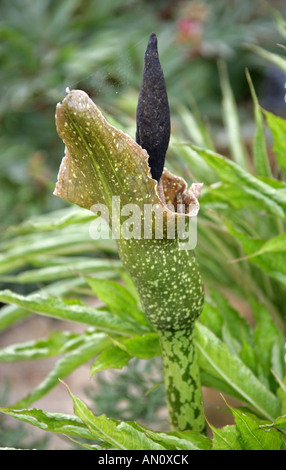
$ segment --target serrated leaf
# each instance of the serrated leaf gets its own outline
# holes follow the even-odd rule
[[[89,237],[88,228],[79,226],[76,233],[71,232],[61,231],[58,233],[51,233],[49,237],[44,234],[29,234],[12,240],[8,243],[2,245],[2,252],[0,255],[0,274],[4,274],[24,267],[31,263],[37,256],[50,255],[48,256],[70,253],[76,254],[91,251],[95,251],[98,247],[97,243]]]
[[[263,251],[263,247],[267,242],[264,240],[252,238],[236,228],[235,225],[225,218],[223,218],[224,222],[229,232],[242,247],[247,256],[232,261],[235,262],[247,258],[249,262],[257,266],[270,276],[282,284],[286,286],[286,252],[281,247],[281,242],[284,243],[284,236],[282,235],[277,237],[278,239],[273,241],[269,241],[269,245],[266,245],[265,251]]]
[[[202,372],[204,372],[226,384],[229,391],[233,390],[236,397],[238,397],[259,415],[264,417],[272,422],[279,414],[280,408],[279,399],[264,386],[253,373],[238,357],[232,354],[225,344],[221,341],[207,328],[197,322],[196,327],[196,341],[199,365]]]
[[[63,379],[79,367],[92,359],[102,351],[110,346],[110,340],[104,333],[95,333],[90,335],[86,335],[85,342],[74,350],[68,352],[60,359],[56,363],[53,369],[33,391],[25,397],[12,406],[15,408],[26,408],[31,406],[31,404],[43,397],[55,387],[59,383],[59,379]]]
[[[34,340],[10,345],[0,350],[0,362],[14,362],[46,358],[61,354],[77,347],[84,341],[84,336],[66,332],[59,332],[50,333],[49,338],[45,338],[38,340]]]
[[[206,205],[211,204],[224,204],[227,208],[239,210],[244,209],[251,211],[260,211],[262,210],[270,214],[276,211],[275,204],[273,207],[273,201],[258,191],[245,185],[238,185],[223,183],[217,185],[209,186],[200,201]],[[280,213],[279,208],[278,211]]]
[[[241,186],[245,186],[248,190],[253,190],[258,194],[260,193],[268,202],[268,210],[278,217],[285,219],[286,199],[286,194],[278,191],[274,188],[260,179],[249,173],[234,162],[219,154],[212,151],[200,148],[190,144],[193,149],[204,159],[209,166],[215,170],[223,182],[230,184],[237,184]]]
[[[98,356],[98,357],[91,367],[91,375],[93,375],[100,371],[112,368],[120,369],[128,364],[131,358],[134,357],[145,360],[149,360],[161,354],[161,349],[159,339],[157,333],[151,333],[153,332],[142,335],[136,335],[132,338],[121,341],[118,339],[110,338],[114,345],[114,346],[108,349]]]
[[[213,433],[212,450],[241,450],[241,446],[238,439],[239,435],[237,428],[233,425],[227,425],[221,428],[216,428],[209,423],[209,425]]]
[[[0,299],[2,302],[14,304],[39,314],[64,320],[72,321],[81,323],[96,327],[102,330],[122,334],[127,334],[133,332],[138,332],[138,326],[136,329],[133,324],[122,321],[107,311],[80,305],[68,305],[64,300],[41,294],[35,294],[24,296],[15,293],[9,290],[0,291]]]
[[[142,335],[136,335],[129,339],[121,341],[124,347],[129,354],[138,358],[148,360],[152,358],[161,354],[161,348],[158,334],[154,332],[150,332]]]
[[[78,417],[61,413],[55,413],[45,412],[39,409],[27,409],[19,410],[11,408],[2,408],[0,410],[1,413],[8,415],[18,420],[32,425],[45,431],[79,437],[87,439],[94,439],[88,428]]]
[[[231,411],[233,415],[238,429],[239,435],[239,440],[241,444],[243,450],[280,450],[282,445],[282,436],[279,432],[274,429],[266,429],[260,426],[251,416],[246,413],[236,409],[230,407]]]
[[[99,259],[89,258],[85,260],[78,259],[67,259],[58,265],[56,259],[54,265],[45,267],[38,269],[30,269],[13,276],[0,276],[0,281],[6,282],[23,283],[39,283],[57,281],[91,273],[97,273],[97,277],[110,278],[118,277],[118,271],[122,267],[122,263],[118,260]]]
[[[167,433],[159,432],[155,432],[145,427],[143,428],[147,435],[151,437],[153,440],[166,446],[168,445],[170,450],[211,450],[211,439],[203,435],[193,431],[181,431]]]
[[[123,286],[116,282],[110,280],[106,280],[98,279],[90,277],[86,277],[86,281],[90,286],[99,299],[105,303],[110,309],[114,311],[118,311],[126,314],[126,318],[130,317],[132,319],[144,325],[148,325],[147,321],[144,314],[138,310],[137,302],[127,289]]]
[[[112,347],[101,353],[94,362],[91,367],[91,376],[92,376],[101,371],[111,369],[121,369],[125,366],[127,366],[132,356],[127,352],[118,346],[112,346]]]
[[[43,215],[34,216],[20,224],[16,226],[9,227],[7,230],[7,234],[12,235],[21,235],[30,233],[47,232],[58,230],[62,229],[71,225],[78,224],[82,224],[94,220],[97,216],[91,212],[85,209],[74,207],[69,207],[69,208],[51,212]]]
[[[71,397],[73,401],[75,414],[86,424],[95,439],[99,439],[104,442],[107,442],[117,449],[124,450],[164,450],[165,447],[155,442],[146,435],[141,428],[134,423],[128,422],[122,422],[109,418],[104,415],[96,416],[89,410],[85,403],[69,391]]]
[[[85,281],[81,278],[76,278],[74,279],[57,282],[52,283],[44,288],[34,292],[41,295],[42,294],[46,295],[50,293],[55,296],[69,295],[72,291],[73,293],[77,288],[85,286]],[[17,322],[24,319],[28,316],[32,314],[32,312],[25,309],[16,305],[10,304],[12,305],[5,305],[1,308],[0,313],[0,331],[5,329]]]

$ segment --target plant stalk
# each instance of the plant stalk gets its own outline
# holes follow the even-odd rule
[[[159,334],[162,352],[165,385],[168,410],[171,430],[192,430],[200,432],[205,432],[205,419],[202,404],[202,395],[200,377],[194,338],[194,329],[171,331],[159,330]]]

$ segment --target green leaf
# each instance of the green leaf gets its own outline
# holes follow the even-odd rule
[[[245,209],[251,211],[264,211],[269,214],[278,216],[282,213],[271,200],[260,192],[243,184],[238,186],[234,184],[220,183],[222,184],[216,184],[208,187],[200,199],[201,203],[208,207],[211,205],[220,205],[219,208],[224,205],[226,209],[237,209],[235,210]]]
[[[246,75],[249,85],[254,105],[254,113],[256,125],[256,128],[253,145],[253,156],[256,172],[258,176],[263,176],[267,177],[271,176],[271,171],[268,157],[267,148],[265,137],[265,132],[263,114],[259,104],[253,84],[249,73],[247,69]]]
[[[54,265],[45,267],[40,269],[30,269],[13,276],[0,276],[0,281],[6,282],[23,283],[39,283],[57,281],[91,273],[97,273],[97,275],[105,278],[112,277],[118,277],[118,271],[122,267],[122,263],[118,260],[88,258],[84,260],[78,259],[77,258],[69,259],[63,260],[62,264],[58,264],[56,259]]]
[[[219,391],[224,394],[228,396],[232,397],[240,401],[242,401],[241,399],[241,395],[233,389],[233,387],[227,383],[227,381],[223,379],[220,379],[212,374],[204,371],[205,370],[200,370],[200,375],[202,386],[203,386]]]
[[[279,396],[281,403],[281,415],[286,415],[286,373],[282,381],[281,379],[280,381],[279,377],[276,377],[277,382],[279,383],[279,388],[277,392],[278,397]],[[285,350],[286,348],[286,344],[284,349]],[[285,359],[285,354],[284,357]]]
[[[257,376],[257,357],[253,346],[253,342],[249,343],[249,341],[243,333],[242,346],[239,355],[239,356],[246,366]]]
[[[129,274],[124,270],[125,271],[122,270],[120,274],[120,276],[126,288],[135,300],[138,306],[140,303],[140,301],[138,293],[134,284]]]
[[[113,419],[108,418],[104,415],[96,416],[89,410],[85,403],[69,391],[71,397],[73,401],[75,413],[89,429],[95,439],[99,439],[104,442],[107,442],[117,449],[122,450],[164,450],[165,447],[153,441],[152,439],[148,438],[141,428],[134,423],[117,421]]]
[[[14,305],[5,305],[1,308],[0,313],[0,331],[5,329],[17,322],[23,320],[31,314],[31,312],[30,312],[25,309],[18,307]]]
[[[212,301],[214,302],[218,311],[220,311],[223,318],[224,324],[224,333],[229,332],[229,334],[241,347],[243,340],[243,335],[246,337],[249,343],[252,343],[252,331],[250,326],[248,322],[242,316],[239,312],[232,307],[227,299],[217,290],[212,289],[211,292]]]
[[[286,61],[284,57],[280,55],[266,50],[261,47],[254,44],[247,44],[247,47],[267,61],[273,64],[279,68],[284,72],[286,73]]]
[[[273,376],[272,371],[273,369],[281,381],[284,375],[285,369],[284,353],[285,339],[283,334],[275,324],[272,317],[265,307],[265,306],[251,299],[252,306],[252,310],[256,323],[254,333],[254,346],[257,357],[258,363],[261,369],[261,373],[267,382],[269,387],[274,391],[276,391],[277,384]]]
[[[130,317],[136,321],[144,325],[149,325],[144,314],[138,310],[137,302],[128,290],[123,286],[116,282],[110,280],[94,279],[96,278],[86,277],[85,279],[100,300],[102,300],[112,311],[126,313],[126,318]]]
[[[215,307],[211,301],[205,300],[203,310],[199,318],[199,321],[215,334],[217,337],[221,339],[222,335],[223,319],[221,312]]]
[[[280,407],[278,398],[265,387],[245,364],[236,356],[231,353],[226,345],[220,340],[207,328],[197,322],[196,327],[196,341],[199,365],[202,372],[204,372],[225,383],[229,390],[233,390],[235,397],[238,397],[259,415],[264,417],[272,421],[279,415]]]
[[[76,278],[74,279],[51,283],[50,285],[40,290],[35,291],[34,294],[45,295],[50,293],[54,296],[68,295],[72,292],[73,293],[77,288],[82,287],[86,285],[85,281],[81,278]],[[11,304],[3,306],[0,311],[0,331],[29,316],[32,312],[25,309],[16,305]]]
[[[96,327],[104,331],[122,334],[127,334],[133,332],[138,332],[138,327],[136,328],[133,324],[125,322],[117,318],[109,312],[94,308],[78,305],[71,305],[63,300],[42,294],[33,294],[28,296],[24,296],[14,293],[9,290],[0,291],[0,299],[2,302],[14,304],[39,314],[63,320],[67,320],[81,323]]]
[[[267,253],[286,252],[286,234],[281,234],[268,240],[261,246],[259,250],[249,255],[248,258],[250,257],[259,256],[265,253]]]
[[[56,356],[79,346],[85,339],[80,335],[67,332],[60,332],[51,333],[49,337],[44,339],[28,341],[23,343],[10,345],[0,350],[0,362],[11,362],[31,360],[39,359]]]
[[[147,435],[153,439],[156,442],[160,443],[165,446],[169,445],[169,449],[180,450],[211,450],[211,439],[198,433],[194,431],[179,431],[167,433],[159,432],[155,432],[145,427],[143,428]]]
[[[188,135],[191,141],[200,146],[205,146],[208,148],[214,148],[214,144],[208,128],[203,121],[202,117],[195,101],[191,96],[191,103],[192,111],[181,103],[177,105],[176,110]]]
[[[270,428],[266,429],[260,426],[257,421],[253,419],[250,415],[237,409],[229,407],[230,408],[235,420],[239,434],[239,440],[241,444],[243,450],[280,450],[282,445],[282,436],[279,432],[274,429]]]
[[[141,359],[149,360],[156,356],[161,355],[161,348],[159,338],[157,333],[150,332],[143,335],[136,335],[130,339],[124,340],[121,343],[125,350],[131,355]]]
[[[225,218],[223,218],[225,226],[227,227],[228,231],[242,247],[245,252],[246,252],[247,256],[233,260],[233,262],[248,259],[249,262],[257,266],[270,276],[282,284],[286,286],[286,253],[284,249],[282,249],[284,242],[284,234],[278,236],[271,241],[264,242],[265,240],[251,238],[240,230],[237,229],[234,224],[230,223],[230,221]],[[266,244],[266,248],[263,250],[264,244]]]
[[[268,425],[268,424],[264,426],[266,429],[270,427],[273,427],[277,429],[286,429],[286,414],[285,416],[281,416],[276,419],[272,424]]]
[[[230,184],[236,184],[245,187],[249,191],[251,190],[263,196],[268,203],[268,210],[274,215],[281,218],[285,218],[286,198],[286,194],[274,188],[245,170],[234,162],[212,151],[200,148],[190,144],[190,145],[204,160],[212,168],[216,171],[223,182]]]
[[[267,120],[268,125],[273,135],[274,145],[273,149],[277,157],[279,163],[282,168],[286,171],[286,145],[285,141],[286,125],[286,120],[278,116],[276,116],[269,111],[263,110]],[[286,59],[285,62],[286,65]]]
[[[85,336],[85,342],[74,350],[67,352],[62,358],[58,360],[53,369],[41,383],[29,394],[24,398],[13,405],[13,408],[26,408],[31,406],[31,404],[43,397],[59,383],[59,379],[63,379],[66,377],[80,366],[92,359],[102,351],[110,346],[110,340],[104,333],[95,333]]]
[[[0,408],[0,412],[1,412],[18,420],[32,425],[45,431],[54,433],[80,437],[86,439],[94,439],[92,434],[84,423],[76,416],[59,413],[55,413],[45,412],[39,409],[25,409],[19,410],[11,408]]]
[[[283,38],[284,37],[286,40],[286,22],[282,14],[277,10],[273,9],[272,11],[274,19],[275,19],[277,29]]]
[[[210,450],[211,446],[211,440],[206,436],[190,430],[185,430],[187,431],[176,431],[168,434],[168,435],[173,436],[174,436],[181,439],[185,439],[189,442],[194,446],[197,446],[198,449],[205,450]]]
[[[226,64],[221,59],[218,64],[219,66],[219,72],[221,84],[221,88],[223,97],[222,103],[223,115],[225,126],[227,130],[229,140],[229,144],[232,156],[235,162],[240,166],[247,169],[248,163],[246,157],[246,151],[244,147],[242,138],[241,133],[241,128],[239,120],[238,112],[233,93],[229,80]]]
[[[241,450],[241,446],[238,439],[239,435],[237,428],[233,425],[227,425],[220,429],[216,428],[209,423],[209,425],[212,431],[213,435],[212,450]]]
[[[0,258],[0,274],[2,274],[19,269],[33,262],[38,256],[49,255],[48,256],[71,253],[76,254],[90,251],[95,252],[98,248],[96,241],[91,239],[88,232],[88,227],[79,225],[75,233],[69,230],[63,230],[59,232],[52,232],[48,237],[45,233],[37,234],[30,234],[21,236],[2,244]]]
[[[26,234],[30,233],[47,232],[58,230],[62,229],[71,225],[78,224],[82,224],[93,220],[98,217],[90,211],[81,208],[75,207],[69,207],[69,208],[51,212],[43,215],[34,216],[20,224],[16,226],[9,227],[7,230],[7,234],[12,235]]]
[[[128,364],[129,360],[134,357],[145,360],[149,360],[161,354],[161,349],[159,339],[157,333],[151,333],[153,332],[142,335],[135,335],[134,337],[127,339],[121,341],[117,339],[111,338],[114,346],[101,353],[91,367],[91,375],[93,375],[100,371],[112,368],[120,369]]]
[[[132,356],[127,352],[118,346],[112,346],[112,347],[102,352],[97,358],[94,362],[91,367],[91,376],[93,376],[97,373],[104,370],[113,369],[121,369],[125,366],[127,366]]]

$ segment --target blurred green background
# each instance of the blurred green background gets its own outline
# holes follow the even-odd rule
[[[235,119],[235,105],[228,114],[233,94],[238,108],[240,129],[248,155],[246,168],[255,173],[252,144],[255,127],[252,99],[246,73],[248,69],[261,105],[268,110],[285,117],[286,67],[277,68],[252,46],[261,46],[263,50],[286,56],[278,44],[286,40],[286,1],[238,0],[157,1],[145,0],[0,0],[0,230],[3,251],[1,284],[23,294],[46,286],[54,296],[82,295],[80,280],[76,275],[80,270],[100,276],[100,268],[96,269],[96,262],[117,259],[116,247],[104,247],[100,250],[86,235],[90,222],[86,214],[82,224],[60,220],[53,228],[54,217],[53,213],[29,228],[19,224],[31,216],[44,214],[67,206],[67,202],[52,195],[65,146],[55,131],[55,105],[64,98],[66,87],[84,89],[102,110],[109,121],[134,137],[136,125],[135,113],[142,78],[144,55],[150,33],[157,33],[160,59],[165,75],[171,111],[172,136],[165,166],[184,177],[190,185],[194,180],[203,181],[207,189],[201,203],[199,231],[198,257],[211,299],[206,311],[212,318],[220,318],[210,325],[237,354],[238,338],[232,336],[233,311],[219,294],[219,289],[231,294],[235,305],[245,315],[256,314],[262,305],[284,323],[286,307],[285,280],[285,252],[270,253],[256,262],[254,257],[239,263],[228,262],[258,250],[264,242],[285,231],[281,219],[273,217],[273,200],[246,191],[245,183],[227,186],[227,181],[214,174],[211,167],[194,155],[187,146],[173,144],[191,141],[234,158],[233,146],[239,141],[235,126],[228,133],[227,125]],[[130,397],[127,405],[128,419],[145,416],[153,422],[154,410],[161,405],[162,395],[160,389],[140,403],[137,398],[146,392],[133,367],[123,379],[113,380],[113,388],[102,382],[100,393],[95,395],[97,410],[116,417],[117,403],[128,395],[128,384],[135,384],[143,390]],[[241,357],[262,377],[262,364],[269,375],[270,345],[277,347],[276,333],[262,308],[254,355],[244,342]],[[272,149],[271,134],[266,128],[269,155],[273,178],[268,181],[282,196],[285,189],[283,174]],[[13,306],[4,305],[2,329],[6,328],[5,315],[14,323]],[[21,439],[22,427],[16,436],[14,427],[8,438],[2,433],[0,440],[5,443]],[[10,392],[8,386],[0,390],[0,402],[5,404]],[[118,274],[112,265],[101,276],[108,278]],[[37,325],[31,328],[32,321],[26,326],[30,336],[38,335]],[[220,209],[225,221],[213,214],[212,207]],[[66,280],[68,288],[61,290],[60,279]],[[14,231],[5,230],[12,224],[18,226]],[[53,244],[45,251],[47,237]],[[216,309],[223,317],[211,316]],[[75,270],[71,273],[68,267],[74,262]],[[227,221],[232,230],[225,230]],[[23,322],[19,328],[23,335]]]
[[[271,109],[275,104],[267,86],[267,80],[278,80],[282,92],[284,88],[283,79],[249,48],[246,44],[258,44],[270,51],[277,51],[277,43],[281,41],[272,10],[277,8],[283,15],[283,1],[272,1],[270,5],[260,0],[196,1],[76,0],[0,0],[0,88],[0,222],[2,229],[11,224],[16,224],[30,216],[62,207],[66,204],[52,195],[59,165],[63,154],[63,145],[56,133],[54,118],[56,103],[64,98],[66,87],[84,89],[105,112],[133,136],[135,132],[135,111],[142,77],[144,53],[150,33],[154,31],[158,35],[160,59],[165,75],[172,114],[172,129],[175,134],[178,124],[176,118],[181,108],[192,109],[195,103],[204,119],[210,123],[215,140],[219,135],[222,127],[221,108],[221,92],[217,64],[220,57],[227,62],[231,85],[243,119],[249,120],[252,112],[249,88],[245,76],[245,68],[249,69],[256,88]],[[279,99],[277,112],[284,101]]]

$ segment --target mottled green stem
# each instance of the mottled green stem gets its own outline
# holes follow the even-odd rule
[[[199,370],[194,339],[194,329],[189,330],[182,330],[172,331],[160,330],[159,334],[161,345],[163,362],[166,393],[170,424],[171,428],[183,431],[188,429],[200,432],[203,432],[205,428],[205,420],[202,405],[202,395]]]
[[[180,250],[178,246],[178,240],[131,240],[126,243],[121,240],[119,245],[120,257],[125,264],[134,282],[140,297],[144,311],[149,320],[158,332],[160,339],[163,359],[165,386],[171,427],[180,430],[192,429],[201,432],[205,427],[199,371],[195,347],[194,326],[203,306],[204,294],[203,284],[194,252],[190,250]]]

